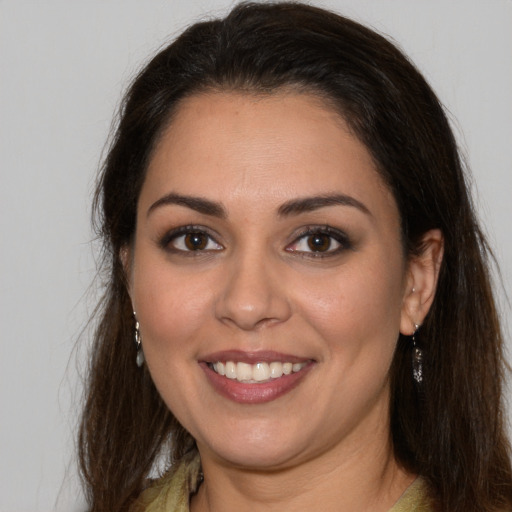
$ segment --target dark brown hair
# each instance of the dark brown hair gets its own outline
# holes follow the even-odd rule
[[[491,511],[512,506],[512,476],[509,447],[504,431],[502,388],[505,368],[502,339],[489,276],[489,250],[475,218],[454,137],[440,103],[419,72],[395,46],[381,36],[351,20],[314,7],[293,3],[239,4],[226,18],[195,24],[153,58],[132,83],[120,111],[119,122],[99,180],[95,204],[97,226],[104,243],[103,275],[107,284],[96,331],[79,440],[80,461],[92,511],[125,511],[140,493],[159,453],[169,453],[170,463],[195,447],[193,441],[161,401],[146,368],[136,368],[131,305],[119,253],[134,236],[137,202],[152,149],[183,97],[210,90],[230,90],[269,95],[287,87],[319,95],[348,122],[354,134],[366,145],[397,202],[401,217],[404,250],[410,255],[418,251],[421,237],[428,229],[440,228],[444,236],[445,250],[435,301],[420,331],[418,340],[425,354],[423,385],[418,389],[411,376],[411,340],[399,337],[392,368],[391,431],[396,459],[407,469],[425,477],[437,510],[449,512]]]

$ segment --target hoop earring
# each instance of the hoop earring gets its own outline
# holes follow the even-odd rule
[[[134,311],[133,313],[135,320],[135,326],[134,339],[136,347],[136,363],[139,368],[144,364],[144,353],[142,347],[142,337],[140,331],[140,324],[136,318],[136,314]]]
[[[412,343],[413,347],[412,356],[412,364],[413,376],[414,380],[417,384],[421,384],[423,381],[423,352],[417,345],[416,338],[416,334],[418,331],[420,326],[415,323],[415,330],[412,336]]]

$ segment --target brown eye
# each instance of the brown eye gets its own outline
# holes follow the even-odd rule
[[[331,247],[332,237],[326,234],[320,233],[316,233],[318,234],[310,235],[307,239],[307,244],[310,250],[314,252],[323,252],[328,251]]]
[[[209,237],[204,233],[196,232],[198,233],[190,233],[184,236],[184,243],[187,249],[192,251],[205,249],[208,245]]]
[[[192,228],[184,227],[168,234],[161,240],[160,244],[162,248],[169,251],[179,253],[194,253],[217,251],[223,250],[223,246],[218,243],[205,231],[198,231]]]
[[[346,250],[350,249],[352,245],[347,235],[343,231],[327,226],[322,227],[311,227],[292,243],[285,248],[287,252],[299,253],[303,256],[316,257],[322,257],[333,256],[341,253]]]

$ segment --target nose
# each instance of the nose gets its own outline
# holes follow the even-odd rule
[[[257,330],[265,326],[269,326],[286,321],[291,315],[291,307],[286,295],[286,288],[281,272],[281,278],[278,264],[258,253],[244,256],[239,255],[227,264],[225,279],[216,304],[216,315],[220,321],[233,325],[245,331]]]

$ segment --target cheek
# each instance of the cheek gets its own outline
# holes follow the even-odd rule
[[[349,352],[353,361],[361,351],[373,351],[381,356],[391,357],[398,336],[402,303],[402,287],[403,271],[400,261],[383,264],[385,260],[378,260],[372,263],[362,261],[360,265],[344,269],[333,275],[311,281],[302,287],[307,293],[296,290],[301,296],[297,301],[303,315],[314,328],[322,333],[322,337],[329,342],[329,348],[332,354],[343,353],[345,363]]]
[[[195,340],[207,313],[210,309],[211,298],[207,287],[203,280],[190,278],[186,272],[169,272],[169,265],[161,259],[149,257],[145,258],[146,254],[141,249],[140,260],[140,265],[135,264],[133,278],[133,298],[140,324],[146,358],[151,360],[153,356],[165,358],[177,352],[183,353],[187,347],[193,347],[188,341]]]

